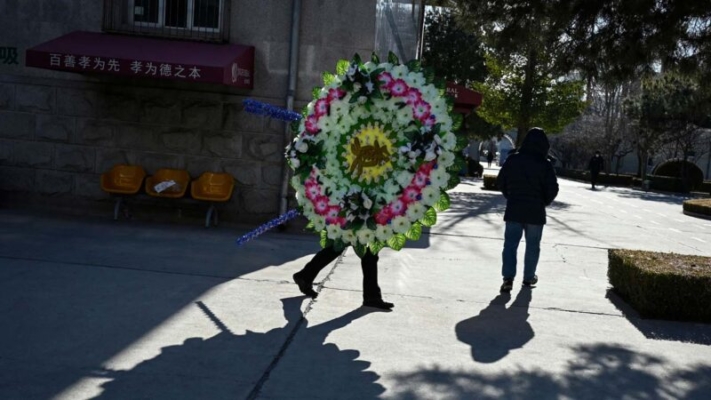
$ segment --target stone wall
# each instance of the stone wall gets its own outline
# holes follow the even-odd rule
[[[231,42],[256,46],[255,90],[245,91],[220,86],[84,75],[29,68],[24,67],[24,53],[27,48],[75,30],[101,31],[101,3],[76,0],[24,0],[7,2],[0,26],[0,46],[16,46],[20,54],[20,65],[0,65],[0,190],[18,199],[18,194],[39,195],[48,203],[60,198],[89,208],[93,202],[105,209],[110,197],[100,190],[100,175],[118,163],[139,164],[150,174],[162,167],[187,169],[194,179],[206,171],[228,172],[236,178],[237,188],[221,217],[241,222],[257,222],[273,217],[278,211],[282,170],[285,124],[243,112],[242,101],[248,97],[278,105],[285,104],[292,2],[280,0],[232,0]],[[303,0],[297,105],[302,107],[310,98],[311,89],[320,84],[322,71],[334,69],[337,60],[350,57],[356,52],[369,56],[374,44],[375,0],[353,2],[344,0]]]

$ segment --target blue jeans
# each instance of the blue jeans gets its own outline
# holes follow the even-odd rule
[[[504,247],[502,255],[502,275],[505,280],[512,280],[515,278],[517,269],[517,251],[519,244],[524,232],[525,232],[526,246],[524,260],[524,281],[532,280],[535,275],[540,253],[540,243],[542,235],[543,225],[523,224],[521,223],[506,221]]]

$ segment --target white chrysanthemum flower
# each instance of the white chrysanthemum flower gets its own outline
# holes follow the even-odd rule
[[[446,171],[446,169],[440,166],[438,169],[431,171],[430,178],[432,185],[441,188],[445,187],[449,179],[449,175]]]
[[[352,230],[346,230],[342,231],[341,239],[346,243],[353,245],[355,245],[357,241],[357,238],[355,234]]]
[[[455,156],[453,153],[449,152],[443,152],[438,158],[437,164],[438,163],[440,167],[445,168],[445,169],[453,165],[455,160]]]
[[[305,140],[301,139],[300,139],[298,140],[297,140],[294,146],[294,148],[298,151],[302,153],[304,153],[308,151],[308,145]]]
[[[349,108],[349,104],[341,100],[335,100],[330,103],[330,109],[331,115],[338,116],[340,117],[348,113]]]
[[[331,224],[326,227],[327,233],[327,237],[332,240],[335,240],[340,239],[342,233],[342,229],[337,225],[335,224]]]
[[[396,182],[392,180],[388,180],[383,187],[383,189],[386,193],[395,195],[396,194],[400,191],[400,187]]]
[[[424,217],[426,211],[426,207],[422,203],[418,201],[419,202],[414,202],[409,205],[406,214],[408,218],[412,221],[418,221]]]
[[[368,229],[362,229],[358,231],[357,236],[358,238],[358,242],[364,245],[374,241],[375,235],[373,231]]]
[[[322,231],[325,227],[326,225],[325,218],[321,216],[315,216],[312,220],[315,230],[318,232]]]
[[[393,66],[393,64],[389,63],[380,63],[379,65],[378,63],[377,69],[382,69],[386,72],[390,72],[392,70]]]
[[[450,131],[445,134],[445,135],[441,137],[441,146],[445,149],[451,151],[456,147],[457,141],[456,135]]]
[[[379,240],[384,242],[388,240],[389,238],[393,236],[393,229],[388,225],[378,225],[375,232],[375,237]]]
[[[411,227],[411,223],[409,219],[403,216],[399,216],[392,219],[392,228],[395,233],[406,233]]]
[[[408,69],[405,65],[398,65],[393,67],[391,73],[393,77],[400,79],[405,78],[408,74],[409,70]]]
[[[395,117],[398,125],[402,127],[404,127],[408,125],[412,120],[412,112],[411,108],[407,107],[404,107],[396,112]]]
[[[411,183],[413,178],[414,178],[414,174],[406,170],[405,171],[401,171],[397,174],[396,179],[398,183],[402,188],[406,187]]]
[[[290,160],[291,166],[295,169],[299,168],[300,166],[300,160],[297,158],[291,158]]]
[[[408,75],[408,84],[411,86],[418,87],[422,87],[426,82],[426,80],[424,76],[425,75],[420,72],[413,72]]]
[[[317,124],[318,128],[325,132],[330,132],[336,124],[336,123],[332,117],[328,116],[322,116],[319,120]],[[325,135],[317,135],[320,136],[327,136]]]
[[[309,202],[305,199],[303,204],[300,205],[303,207],[303,214],[308,217],[312,216],[315,212],[313,205],[310,200]]]
[[[367,61],[369,62],[364,63],[364,67],[366,71],[370,73],[370,72],[374,71],[377,67],[377,65],[371,61]]]
[[[297,175],[296,175],[291,178],[291,183],[292,187],[303,187],[303,184],[301,178]]]
[[[423,189],[422,194],[422,203],[426,206],[432,206],[439,200],[440,196],[440,189],[431,185]]]

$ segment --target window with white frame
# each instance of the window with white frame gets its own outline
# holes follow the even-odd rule
[[[228,36],[229,0],[104,0],[104,30],[140,34],[190,38],[209,40],[226,40]]]

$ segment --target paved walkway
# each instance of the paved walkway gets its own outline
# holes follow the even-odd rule
[[[422,240],[399,252],[383,251],[379,278],[387,299],[397,304],[392,313],[360,309],[360,267],[352,249],[321,273],[318,301],[302,298],[289,278],[319,249],[313,236],[272,232],[237,249],[232,242],[242,231],[224,227],[209,230],[196,226],[51,217],[5,209],[0,215],[0,399],[408,399],[711,399],[711,325],[642,320],[607,290],[607,247],[635,248],[711,256],[711,223],[681,214],[682,197],[611,188],[592,191],[583,183],[561,180],[561,194],[549,212],[549,223],[544,231],[538,289],[521,290],[519,280],[510,296],[499,294],[504,202],[500,194],[481,190],[481,180],[467,180],[452,192],[453,206]]]

